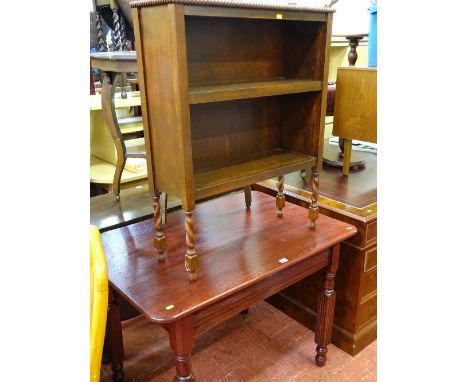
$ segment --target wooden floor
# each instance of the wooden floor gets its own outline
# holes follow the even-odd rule
[[[329,345],[327,366],[321,368],[317,367],[314,360],[315,348],[314,333],[264,301],[251,306],[248,315],[239,315],[198,337],[192,360],[197,382],[233,381],[240,382],[286,382],[335,381],[339,382],[364,381],[376,381],[376,342],[372,343],[354,358],[333,345]],[[124,344],[126,353],[124,365],[125,382],[159,381],[171,382],[174,375],[174,361],[165,330],[141,317],[124,322]],[[101,377],[102,381],[111,382],[110,366],[105,364]]]

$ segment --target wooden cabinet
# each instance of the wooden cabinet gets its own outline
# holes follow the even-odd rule
[[[318,201],[321,213],[348,223],[357,228],[357,233],[341,243],[340,256],[335,288],[337,294],[333,327],[332,342],[337,346],[352,355],[356,354],[377,338],[377,231],[376,172],[377,162],[375,154],[358,152],[358,158],[367,160],[366,169],[347,178],[337,169],[324,169],[321,174],[321,185]],[[319,276],[313,275],[277,294],[268,300],[272,304],[303,324],[313,330],[315,325],[317,306],[316,293],[321,289],[321,280]],[[285,180],[284,193],[287,201],[308,208],[310,203],[310,193],[311,185],[309,179],[303,180],[299,173],[288,175]],[[276,184],[270,180],[253,186],[254,189],[276,195]],[[337,154],[339,147],[326,145],[325,154]],[[288,213],[286,208],[285,217]]]
[[[223,1],[151,1],[132,2],[144,123],[150,183],[154,198],[156,235],[155,244],[162,260],[165,252],[165,240],[161,220],[164,213],[159,201],[160,191],[179,198],[186,213],[187,251],[185,264],[191,280],[196,280],[198,262],[195,247],[195,226],[193,215],[196,200],[240,188],[273,177],[280,177],[277,207],[279,216],[285,201],[282,192],[282,175],[306,168],[312,168],[316,186],[321,168],[332,10],[328,8],[301,7],[296,5],[285,6]],[[309,215],[312,229],[318,216],[317,191],[315,186]]]

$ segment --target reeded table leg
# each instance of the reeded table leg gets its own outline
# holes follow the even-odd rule
[[[162,223],[165,212],[161,213],[161,205],[160,200],[161,194],[159,191],[155,191],[155,196],[153,196],[154,219],[154,223],[156,232],[154,239],[154,246],[158,253],[158,257],[159,261],[163,261],[165,259],[166,241],[163,229],[163,223]]]
[[[191,359],[191,353],[195,344],[193,326],[193,318],[191,315],[173,323],[168,325],[170,342],[171,347],[175,355],[176,363],[176,374],[173,379],[174,382],[184,382],[188,381],[195,382],[196,380],[192,370]]]
[[[283,209],[285,205],[284,188],[284,176],[279,176],[278,179],[277,188],[278,186],[278,192],[276,198],[277,216],[283,216]]]
[[[310,221],[310,228],[315,228],[316,224],[316,220],[317,220],[319,216],[318,199],[319,174],[315,169],[314,169],[312,171],[312,187],[311,200],[311,204],[309,208],[309,214],[308,214]]]
[[[105,338],[108,351],[111,359],[112,379],[115,382],[122,382],[124,377],[123,366],[124,352],[122,330],[119,308],[115,299],[114,292],[109,288],[109,297],[107,317],[106,334]]]
[[[196,253],[195,246],[195,227],[193,217],[193,210],[191,211],[185,211],[186,216],[185,220],[186,240],[187,249],[185,257],[185,267],[189,275],[189,280],[194,282],[197,278],[198,262],[198,257]]]
[[[336,272],[338,266],[339,252],[339,243],[332,248],[332,255],[330,263],[324,274],[323,283],[323,288],[319,296],[317,308],[317,318],[315,336],[315,341],[317,345],[316,349],[317,353],[315,359],[318,366],[324,366],[326,362],[327,346],[330,344],[332,332],[334,311],[336,295],[334,289],[335,272]]]

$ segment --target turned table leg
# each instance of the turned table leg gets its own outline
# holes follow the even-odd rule
[[[285,205],[284,186],[284,176],[280,176],[279,175],[277,184],[278,190],[278,192],[276,197],[276,201],[277,213],[276,211],[277,216],[283,216],[283,209]]]
[[[195,382],[196,380],[192,370],[191,357],[191,353],[195,345],[193,325],[193,318],[191,315],[180,320],[168,325],[169,333],[170,345],[175,355],[176,365],[176,374],[173,379],[174,382],[184,382],[188,381]]]
[[[160,202],[161,193],[157,189],[153,197],[154,219],[154,224],[156,232],[154,239],[154,246],[158,253],[158,257],[159,261],[163,261],[165,259],[166,241],[163,229],[163,217],[165,220],[165,208],[162,209],[164,210],[161,214],[161,200]],[[168,199],[165,196],[164,200]]]
[[[251,206],[252,199],[251,192],[251,188],[250,186],[246,186],[245,188],[244,186],[244,192],[246,208],[250,208]]]
[[[109,288],[108,310],[107,315],[106,336],[105,334],[106,347],[109,352],[111,361],[112,379],[115,382],[122,382],[124,377],[123,366],[124,352],[122,330],[119,308],[113,291]]]
[[[332,249],[332,254],[330,263],[325,272],[322,287],[323,288],[319,296],[317,308],[317,317],[315,335],[315,341],[317,345],[316,350],[316,364],[321,367],[325,365],[326,361],[327,348],[331,341],[336,294],[335,295],[334,287],[335,273],[338,266],[339,252],[340,244],[336,244]]]
[[[193,210],[191,211],[185,211],[186,216],[185,220],[186,240],[187,249],[185,257],[185,267],[189,275],[189,280],[194,282],[197,278],[198,262],[198,257],[196,253],[195,246],[195,226],[193,218]]]
[[[316,221],[319,217],[318,198],[319,175],[319,173],[314,169],[313,168],[311,177],[312,179],[312,183],[311,202],[308,215],[310,220],[310,228],[315,228],[316,226]]]

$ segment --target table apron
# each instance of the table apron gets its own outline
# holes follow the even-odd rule
[[[200,334],[243,311],[255,303],[269,297],[283,289],[293,284],[327,266],[331,258],[331,247],[323,252],[277,272],[273,275],[217,302],[201,310],[194,313],[194,327],[196,335]]]

